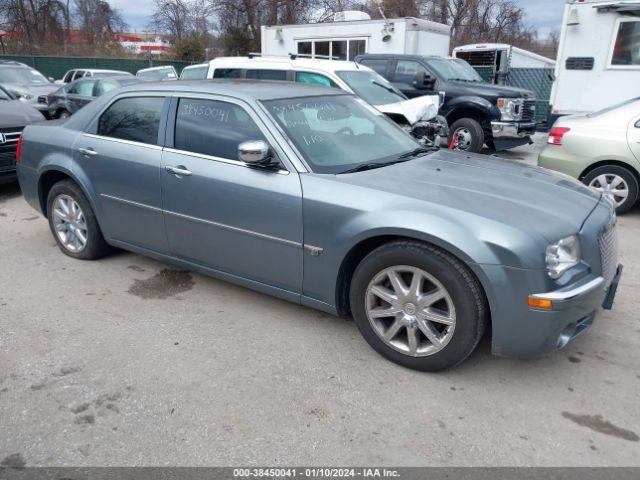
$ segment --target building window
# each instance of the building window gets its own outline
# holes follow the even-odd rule
[[[348,59],[354,61],[357,55],[366,54],[366,40],[349,40],[349,55]]]
[[[328,58],[330,55],[330,46],[331,42],[329,41],[318,41],[314,42],[315,46],[314,57],[323,57]]]
[[[611,57],[611,66],[640,66],[640,20],[625,20],[619,22],[617,33]]]
[[[308,41],[304,41],[306,42],[298,42],[297,47],[297,52],[299,55],[311,57],[313,52],[312,51],[312,42]]]
[[[306,40],[297,42],[297,53],[302,56],[325,59],[344,60],[348,60],[353,61],[357,55],[366,53],[367,42],[366,39],[328,39],[326,40]]]

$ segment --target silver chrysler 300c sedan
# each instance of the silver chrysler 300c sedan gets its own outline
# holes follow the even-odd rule
[[[333,314],[352,314],[365,340],[383,356],[406,367],[428,371],[454,366],[471,354],[490,322],[494,354],[525,357],[560,348],[589,328],[600,308],[611,308],[621,270],[617,262],[616,218],[611,202],[573,179],[539,168],[490,157],[425,149],[378,111],[342,90],[277,82],[226,80],[142,84],[117,90],[91,103],[66,122],[26,127],[21,143],[18,175],[26,200],[47,217],[56,240],[64,254],[81,259],[98,259],[114,246],[151,256]]]

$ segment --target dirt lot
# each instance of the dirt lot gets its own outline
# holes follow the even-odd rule
[[[0,186],[0,462],[7,465],[348,465],[640,465],[640,298],[640,209],[620,219],[621,257],[625,272],[614,311],[603,314],[589,333],[561,352],[533,361],[521,362],[491,357],[487,339],[469,361],[457,369],[439,374],[425,374],[404,369],[381,358],[362,339],[353,323],[129,253],[120,252],[98,262],[79,262],[60,254],[44,220],[26,205],[15,185]],[[508,153],[515,161],[534,161],[536,149],[529,147]]]

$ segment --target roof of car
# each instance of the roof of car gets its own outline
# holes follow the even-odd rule
[[[128,74],[126,73],[129,73],[121,70],[105,69],[80,68],[75,68],[70,70],[66,73],[73,71],[82,71],[96,73],[112,73],[112,72]]]
[[[430,59],[444,59],[445,57],[434,55],[424,55],[402,54],[361,54],[356,57],[356,60],[361,59],[409,59],[413,60]]]
[[[143,82],[123,88],[118,92],[159,92],[194,93],[214,94],[233,97],[245,100],[269,100],[302,97],[336,95],[344,95],[348,93],[338,89],[316,85],[275,81],[234,79],[217,79],[213,80],[180,80],[169,82]]]
[[[215,68],[258,68],[263,69],[268,68],[292,70],[301,68],[312,69],[331,72],[340,71],[353,71],[366,68],[352,61],[347,61],[323,59],[299,58],[269,56],[257,56],[253,57],[248,56],[244,57],[218,57],[209,63]]]

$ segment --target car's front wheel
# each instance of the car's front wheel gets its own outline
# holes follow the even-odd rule
[[[71,257],[86,260],[98,259],[108,253],[109,247],[105,241],[92,208],[82,191],[75,182],[68,180],[57,182],[51,189],[47,198],[47,215],[51,231],[62,252]]]
[[[638,200],[639,194],[638,180],[632,172],[622,166],[616,165],[604,165],[593,170],[586,175],[583,179],[583,183],[607,196],[614,204],[618,214],[623,214],[630,210]]]
[[[441,250],[429,245],[412,241],[397,241],[379,247],[363,259],[356,269],[351,283],[350,302],[352,313],[359,330],[370,345],[387,359],[409,368],[425,371],[437,371],[457,365],[466,359],[476,347],[485,329],[487,312],[486,302],[479,283],[463,263]]]
[[[449,144],[453,144],[453,148],[456,150],[474,153],[481,152],[485,142],[485,137],[482,125],[476,120],[472,118],[461,118],[452,124],[449,131]]]

